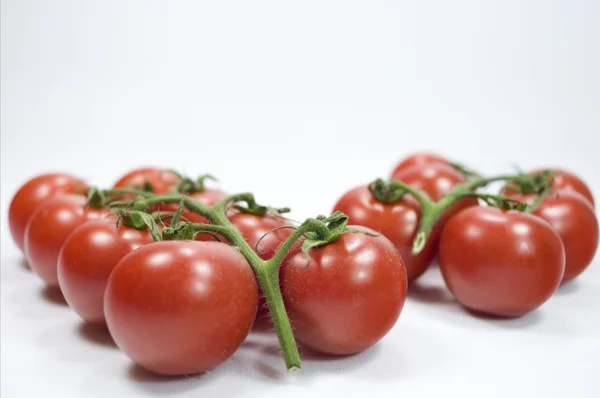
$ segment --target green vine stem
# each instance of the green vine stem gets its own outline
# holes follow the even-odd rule
[[[549,194],[551,187],[551,181],[545,180],[521,173],[516,175],[501,175],[488,178],[480,176],[474,173],[470,173],[473,177],[465,183],[457,185],[454,189],[437,202],[432,201],[421,192],[398,180],[385,180],[379,179],[369,184],[369,190],[379,200],[386,203],[392,203],[398,200],[405,194],[411,194],[421,205],[421,217],[418,229],[413,241],[412,254],[416,255],[422,251],[435,225],[445,212],[462,199],[473,197],[484,200],[489,205],[506,209],[513,209],[522,211],[533,212],[542,200]],[[514,183],[520,186],[535,187],[538,197],[529,207],[515,199],[500,195],[494,195],[479,193],[475,191],[497,181],[505,181],[509,183]]]
[[[245,202],[250,209],[259,207],[251,193],[242,193],[230,196],[213,206],[209,207],[185,195],[173,194],[143,198],[134,202],[132,206],[132,213],[143,211],[155,204],[162,203],[179,203],[189,210],[207,218],[213,224],[202,224],[180,223],[174,228],[164,228],[163,235],[167,235],[171,238],[177,238],[177,232],[180,238],[190,237],[190,231],[194,233],[210,233],[222,235],[237,248],[249,263],[255,274],[260,287],[265,297],[280,344],[286,366],[289,371],[299,370],[301,366],[299,353],[288,316],[284,305],[279,283],[279,269],[282,260],[297,240],[305,234],[312,233],[324,239],[330,239],[334,234],[327,226],[328,219],[309,219],[296,228],[293,234],[285,241],[272,258],[266,261],[261,259],[225,215],[230,203]],[[336,221],[340,218],[338,214]]]

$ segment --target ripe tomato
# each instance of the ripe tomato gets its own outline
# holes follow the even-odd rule
[[[436,163],[443,164],[449,164],[449,160],[437,154],[431,153],[416,153],[412,155],[405,158],[398,163],[393,170],[392,175],[396,174],[398,172],[412,167],[413,166],[422,166],[428,164]]]
[[[20,249],[24,250],[24,237],[27,224],[32,215],[40,204],[45,202],[58,194],[65,193],[75,193],[79,192],[83,194],[87,191],[87,186],[84,181],[76,177],[65,174],[54,173],[40,175],[30,180],[20,187],[11,201],[9,209],[8,219],[10,231],[13,239]]]
[[[467,181],[467,177],[447,164],[435,163],[430,163],[422,166],[414,166],[394,174],[391,178],[401,181],[414,188],[426,193],[435,203],[452,190],[457,185]],[[460,200],[444,213],[439,224],[441,228],[449,218],[463,209],[473,206],[477,206],[478,202],[476,198],[467,198]]]
[[[407,288],[406,270],[401,256],[392,243],[383,236],[374,237],[361,233],[346,233],[330,244],[309,250],[310,263],[301,251],[289,257],[281,270],[281,279],[285,303],[296,338],[302,345],[323,353],[340,355],[356,353],[369,348],[382,338],[394,325],[399,317],[405,301]],[[365,231],[376,232],[365,227],[348,226]]]
[[[179,375],[199,373],[215,368],[234,353],[249,333],[257,311],[257,287],[254,274],[243,256],[234,247],[218,242],[174,241],[161,241],[142,246],[123,257],[109,278],[104,302],[107,325],[117,345],[137,364],[156,373],[167,375]]]
[[[229,216],[230,221],[240,232],[246,241],[257,253],[264,261],[272,257],[283,242],[293,233],[293,229],[289,228],[280,229],[270,232],[276,228],[293,225],[290,222],[282,218],[271,215],[260,216],[237,212]],[[258,308],[256,320],[259,323],[255,326],[268,326],[270,321],[270,316],[267,304],[262,292],[259,291]]]
[[[417,165],[393,174],[392,178],[401,181],[414,188],[427,193],[432,200],[436,202],[451,191],[457,185],[467,181],[466,177],[452,167],[446,164],[434,163],[422,165]]]
[[[124,175],[114,184],[114,188],[142,188],[146,185],[150,185],[152,187],[152,191],[158,194],[166,194],[180,181],[179,177],[175,174],[165,169],[150,167],[141,168],[135,169]]]
[[[148,230],[138,230],[121,224],[117,226],[114,219],[107,220],[95,220],[86,222],[71,233],[63,245],[59,255],[58,264],[58,277],[59,285],[66,301],[77,314],[87,322],[97,324],[105,324],[103,299],[109,276],[117,264],[125,255],[138,247],[154,242]]]
[[[560,169],[553,169],[554,175],[553,190],[568,190],[577,192],[584,196],[594,208],[595,204],[592,192],[591,191],[584,181],[574,174],[568,171]],[[545,170],[539,169],[529,173],[534,175],[542,172]]]
[[[408,281],[412,281],[424,273],[431,263],[437,252],[439,232],[436,228],[430,236],[423,250],[416,256],[411,254],[413,240],[415,236],[420,222],[421,210],[419,203],[415,198],[407,194],[402,197],[400,201],[393,203],[383,203],[373,196],[365,185],[355,188],[343,195],[334,207],[333,211],[341,211],[349,217],[349,223],[368,227],[381,233],[393,243],[399,251],[405,264]]]
[[[548,223],[533,215],[516,211],[505,211],[491,207],[474,207],[462,211],[449,220],[442,232],[439,251],[439,264],[445,282],[459,303],[472,310],[498,316],[513,317],[520,316],[537,308],[547,301],[560,284],[565,268],[565,252],[559,236]]]
[[[563,242],[566,258],[565,271],[562,281],[565,282],[573,279],[583,272],[591,263],[598,247],[599,231],[598,222],[593,208],[587,198],[575,191],[567,190],[554,191],[545,198],[533,213],[547,221],[556,231]],[[532,203],[538,195],[512,195],[517,199],[526,203]]]
[[[67,238],[75,229],[86,221],[106,217],[112,213],[108,210],[91,208],[86,206],[86,198],[78,195],[64,194],[53,198],[39,206],[28,223],[25,233],[25,254],[28,262],[33,271],[43,279],[49,286],[58,286],[57,269],[57,263],[60,250]]]

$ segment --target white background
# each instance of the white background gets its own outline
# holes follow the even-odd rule
[[[1,397],[32,397],[237,396],[252,397],[337,396],[454,396],[467,397],[596,396],[600,390],[600,265],[597,260],[577,282],[564,287],[539,310],[519,320],[493,321],[474,317],[461,310],[444,289],[436,269],[432,269],[412,293],[396,326],[382,342],[361,355],[335,360],[305,358],[302,373],[286,375],[272,338],[252,335],[236,355],[210,374],[186,379],[160,379],[136,368],[101,335],[83,326],[75,314],[44,290],[41,281],[23,267],[21,256],[8,235],[6,212],[12,194],[28,177],[51,170],[69,171],[105,187],[126,170],[142,164],[171,166],[190,174],[214,173],[228,192],[253,191],[262,203],[293,207],[296,220],[329,212],[337,197],[351,187],[388,174],[394,163],[409,152],[426,149],[440,152],[487,173],[557,164],[574,170],[590,184],[599,199],[600,65],[600,1],[301,1],[64,1],[2,0],[1,285]]]

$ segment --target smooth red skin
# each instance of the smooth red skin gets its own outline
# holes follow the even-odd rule
[[[427,164],[437,163],[440,164],[449,164],[448,159],[439,155],[432,153],[417,153],[405,158],[398,163],[395,167],[392,173],[392,176],[398,172],[408,169],[414,166],[423,166]]]
[[[536,309],[549,299],[561,282],[565,268],[565,253],[560,237],[548,223],[536,216],[518,211],[505,211],[491,207],[474,207],[462,211],[449,220],[442,233],[439,251],[439,264],[445,282],[459,303],[474,311],[502,317],[518,317]]]
[[[8,218],[9,226],[12,237],[19,249],[24,250],[25,230],[28,222],[35,211],[40,205],[58,194],[67,193],[84,192],[88,189],[84,181],[76,177],[70,175],[58,173],[40,175],[30,180],[20,187],[12,199],[10,204]]]
[[[404,195],[400,201],[390,204],[379,201],[371,194],[366,186],[361,186],[351,190],[342,196],[334,207],[333,211],[341,211],[349,217],[349,223],[368,227],[383,234],[396,246],[402,256],[406,269],[408,281],[413,281],[425,272],[432,262],[436,254],[439,240],[439,232],[438,227],[433,231],[423,250],[416,256],[411,253],[413,241],[419,225],[421,214],[421,209],[418,201],[409,195]]]
[[[59,285],[66,301],[77,314],[88,323],[105,325],[104,307],[103,300],[109,276],[118,263],[126,254],[139,247],[154,242],[148,230],[138,230],[121,224],[117,226],[116,220],[95,220],[86,222],[71,233],[63,245],[59,255],[58,264],[58,277]]]
[[[567,282],[581,274],[591,263],[598,248],[599,232],[598,220],[593,207],[587,198],[576,191],[568,190],[558,190],[553,192],[545,198],[533,213],[547,221],[558,234],[562,240],[565,251],[566,259],[565,271],[562,281]],[[532,203],[538,195],[510,195],[523,202]]]
[[[594,208],[595,204],[593,195],[586,183],[580,178],[571,172],[560,169],[551,169],[555,173],[554,175],[553,190],[568,190],[577,192],[585,197]],[[530,171],[530,174],[538,174],[544,171],[543,169]]]
[[[25,234],[25,256],[32,270],[43,279],[48,286],[58,286],[57,268],[58,258],[62,246],[72,232],[86,221],[108,217],[112,213],[108,210],[91,208],[86,206],[86,198],[80,195],[64,194],[53,198],[39,206],[28,223]]]
[[[367,349],[384,337],[398,320],[406,298],[407,286],[406,270],[399,252],[389,240],[382,235],[375,237],[360,233],[347,233],[328,245],[311,249],[309,266],[304,254],[299,252],[288,259],[281,271],[284,299],[296,339],[304,346],[325,354],[342,355],[357,353]],[[376,232],[365,227],[348,226],[366,231]]]
[[[240,232],[246,241],[257,253],[263,260],[267,260],[273,256],[284,241],[293,233],[293,229],[289,228],[279,229],[270,233],[273,229],[292,225],[290,222],[280,217],[269,215],[262,217],[238,212],[228,217],[232,223]],[[269,323],[270,319],[268,307],[262,292],[259,291],[258,310],[256,318],[258,322],[264,322]],[[256,325],[260,327],[266,325]]]
[[[253,272],[243,256],[234,247],[218,242],[176,241],[160,241],[143,246],[126,255],[118,264],[110,276],[104,300],[106,321],[110,332],[118,347],[137,364],[151,371],[165,375],[180,375],[200,373],[215,368],[233,354],[247,336],[255,319],[257,307],[257,286]]]
[[[148,183],[152,186],[154,192],[158,194],[165,194],[172,190],[173,187],[179,183],[179,177],[170,171],[164,169],[152,167],[145,167],[143,168],[135,169],[122,176],[114,185],[114,188],[121,188],[142,187]]]
[[[412,187],[426,193],[435,203],[449,193],[457,185],[466,182],[467,178],[448,164],[434,163],[429,163],[421,166],[417,165],[394,174],[392,178],[403,182]],[[441,229],[451,217],[467,207],[478,206],[478,201],[474,198],[465,198],[457,202],[444,212],[438,225]]]

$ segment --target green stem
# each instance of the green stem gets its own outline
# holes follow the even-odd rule
[[[530,205],[528,205],[524,211],[527,213],[532,213],[536,210],[546,197],[550,194],[552,190],[552,186],[547,187],[549,188],[544,189]]]

